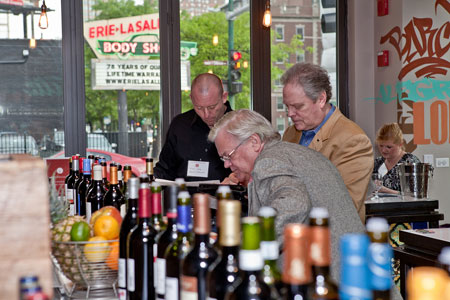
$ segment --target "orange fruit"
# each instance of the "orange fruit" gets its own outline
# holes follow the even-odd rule
[[[120,229],[119,223],[117,221],[114,217],[107,215],[102,215],[97,218],[97,219],[94,224],[94,235],[103,237],[109,240],[117,239],[119,237]]]
[[[110,250],[110,245],[106,242],[101,242],[107,240],[103,237],[99,236],[96,236],[89,239],[88,242],[96,242],[94,243],[87,243],[84,247],[84,254],[86,258],[89,262],[102,262],[108,257]]]
[[[118,266],[119,248],[119,242],[118,241],[110,243],[111,249],[107,258],[106,259],[106,263],[110,269],[114,270],[118,270]]]
[[[103,215],[109,215],[115,218],[119,224],[120,225],[122,221],[122,218],[118,209],[113,206],[105,206],[103,207],[92,214],[90,221],[90,225],[93,226],[95,223],[98,217],[102,216]]]

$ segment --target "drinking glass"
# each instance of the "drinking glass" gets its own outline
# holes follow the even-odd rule
[[[381,189],[382,185],[382,176],[378,173],[373,173],[371,177],[372,181],[374,185],[375,191],[374,189],[375,194],[372,200],[377,200],[380,198],[378,194],[380,189]]]

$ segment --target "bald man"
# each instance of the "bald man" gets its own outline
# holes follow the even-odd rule
[[[221,181],[229,175],[230,170],[225,168],[218,154],[214,143],[209,142],[207,138],[210,130],[219,119],[227,112],[232,110],[227,100],[228,92],[224,92],[222,82],[218,76],[208,73],[204,73],[197,76],[192,82],[190,97],[194,108],[191,110],[175,117],[170,124],[165,143],[160,154],[159,160],[154,169],[154,173],[156,178],[172,180],[176,178],[183,178],[187,181],[212,180],[219,180]]]

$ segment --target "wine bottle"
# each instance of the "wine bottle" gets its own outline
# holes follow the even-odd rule
[[[257,217],[244,217],[242,220],[242,244],[239,253],[239,265],[242,275],[236,283],[226,293],[225,299],[232,300],[245,300],[252,299],[256,300],[271,299],[271,291],[269,286],[263,280],[261,273],[264,263],[260,248],[260,240],[261,230],[259,220]]]
[[[181,261],[190,249],[193,239],[191,228],[192,230],[191,211],[191,202],[189,193],[186,191],[180,191],[178,195],[177,206],[177,239],[171,243],[167,250],[166,249],[165,258],[166,262],[165,299],[177,300],[180,299],[180,265]]]
[[[216,250],[220,252],[220,244],[216,242],[220,239],[220,209],[219,202],[222,200],[228,200],[232,199],[232,195],[230,187],[227,185],[220,185],[217,190],[216,193],[217,205],[217,209],[216,211],[212,210],[212,227],[214,231],[215,229],[216,235],[216,241],[214,244]]]
[[[388,242],[389,230],[389,226],[386,220],[382,218],[375,218],[377,217],[368,219],[366,226],[367,232],[371,242],[369,249],[368,263],[371,279],[373,296],[373,300],[390,300],[390,289],[393,284],[392,279],[391,261],[393,257],[393,251]]]
[[[84,179],[83,170],[83,163],[84,159],[83,157],[79,157],[79,173],[80,175],[78,179],[76,179],[76,180],[73,187],[73,195],[74,199],[75,211],[76,215],[81,215],[80,207],[80,203],[78,201],[78,188],[81,183]]]
[[[102,158],[100,163],[102,167],[102,178],[103,186],[106,191],[109,189],[109,183],[107,179],[107,163],[105,158]]]
[[[143,183],[149,183],[150,185],[150,180],[148,175],[145,173],[141,173],[139,176],[140,182]]]
[[[65,179],[64,185],[65,183],[65,188],[64,192],[65,201],[67,201],[67,185],[70,178],[73,174],[72,165],[72,157],[70,157],[69,160],[69,172]]]
[[[357,233],[345,234],[341,237],[340,242],[341,266],[341,270],[339,294],[339,300],[350,300],[354,299],[365,300],[371,300],[372,296],[369,267],[368,269],[367,260],[368,250],[370,242],[368,237],[366,234]]]
[[[178,188],[175,184],[166,188],[165,193],[165,198],[169,200],[165,202],[167,205],[167,212],[166,214],[168,222],[166,230],[157,235],[156,242],[157,240],[157,256],[156,260],[157,278],[156,291],[158,300],[161,300],[165,298],[165,287],[166,269],[166,265],[165,254],[170,244],[177,239],[177,228],[176,224],[177,220],[177,202]]]
[[[91,182],[91,163],[90,159],[84,159],[83,162],[83,179],[79,184],[77,188],[77,208],[78,214],[82,216],[86,216],[86,201],[87,191],[89,186]]]
[[[128,194],[128,189],[127,187],[128,181],[132,176],[132,167],[129,165],[125,165],[123,169],[123,186],[122,193],[127,200],[128,197],[127,192]]]
[[[443,299],[447,300],[450,299],[450,291],[448,287],[448,277],[445,271],[439,268],[435,267],[419,266],[408,272],[406,284],[408,300],[426,300]]]
[[[156,232],[151,225],[151,217],[150,190],[148,185],[139,189],[138,218],[138,224],[136,228],[129,233],[128,242],[129,255],[127,261],[128,277],[127,284],[127,288],[129,296],[129,300],[142,300],[155,299],[155,291],[153,279],[154,270],[153,253],[153,246],[156,235]]]
[[[308,286],[312,281],[311,266],[309,262],[309,244],[310,236],[309,229],[306,225],[293,223],[291,224],[287,224],[284,228],[284,261],[282,279],[285,286],[283,299],[287,300],[306,299],[311,299],[308,290]]]
[[[76,214],[74,197],[75,191],[74,192],[75,184],[81,176],[80,177],[79,166],[79,158],[76,156],[72,156],[72,166],[73,172],[72,176],[68,180],[66,197],[69,204],[69,215],[74,215]]]
[[[260,246],[264,264],[262,274],[264,282],[271,288],[272,299],[280,299],[280,292],[282,288],[281,274],[277,266],[277,261],[279,257],[279,244],[276,237],[275,226],[276,211],[271,207],[266,206],[259,209],[258,215],[261,225],[261,241]]]
[[[230,200],[228,201],[220,201],[218,204],[218,209],[220,216],[218,214],[218,219],[220,218],[222,226],[220,228],[220,238],[217,244],[219,244],[221,249],[220,259],[212,265],[207,277],[207,289],[210,300],[223,300],[228,289],[237,281],[239,274],[239,263],[240,227],[241,203],[236,200]]]
[[[126,206],[123,195],[122,194],[118,185],[117,174],[117,166],[116,166],[112,164],[110,166],[110,181],[109,188],[105,195],[104,200],[105,207],[106,206],[113,206],[117,208],[120,212],[123,218],[126,212]]]
[[[93,183],[92,187],[89,191],[86,198],[86,214],[88,221],[89,221],[93,213],[98,210],[104,206],[104,197],[106,192],[104,189],[102,179],[102,167],[99,165],[94,165],[93,170]]]
[[[129,187],[129,196],[127,199],[128,205],[128,209],[126,214],[122,222],[120,230],[119,241],[119,250],[118,273],[119,300],[127,300],[127,254],[127,238],[132,229],[137,225],[138,210],[139,180],[138,178],[130,178],[127,183]],[[100,169],[100,185],[101,183],[101,167]]]
[[[184,178],[176,178],[175,180],[175,184],[178,186],[180,191],[187,191],[186,183]]]
[[[121,191],[122,193],[123,189],[123,183],[124,185],[123,178],[122,166],[121,164],[117,164],[118,180],[118,184]]]
[[[207,194],[196,193],[194,196],[194,232],[195,234],[193,247],[182,261],[181,266],[181,271],[182,275],[181,282],[181,299],[190,299],[207,300],[206,282],[207,283],[206,279],[208,268],[218,259],[218,254],[209,241],[209,236],[211,229],[211,219],[210,214],[209,199]]]
[[[147,158],[146,159],[146,174],[148,175],[150,183],[154,181],[155,180],[153,166],[153,158],[149,158],[151,157]]]
[[[327,209],[322,207],[313,207],[310,212],[309,218],[310,234],[311,239],[309,256],[312,267],[313,275],[313,280],[310,286],[310,293],[313,299],[322,300],[338,300],[338,288],[335,282],[331,278],[330,274],[331,254],[331,245],[329,225],[329,214]]]
[[[166,226],[163,221],[162,214],[162,199],[161,195],[162,189],[160,184],[156,182],[152,182],[151,185],[151,191],[152,219],[152,225],[154,228],[158,233],[165,230]]]

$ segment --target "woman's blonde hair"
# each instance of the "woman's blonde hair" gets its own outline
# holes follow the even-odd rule
[[[382,142],[388,141],[392,141],[393,143],[397,145],[401,145],[404,150],[403,135],[400,126],[396,123],[390,123],[384,125],[378,130],[376,138],[376,143],[378,144]]]

